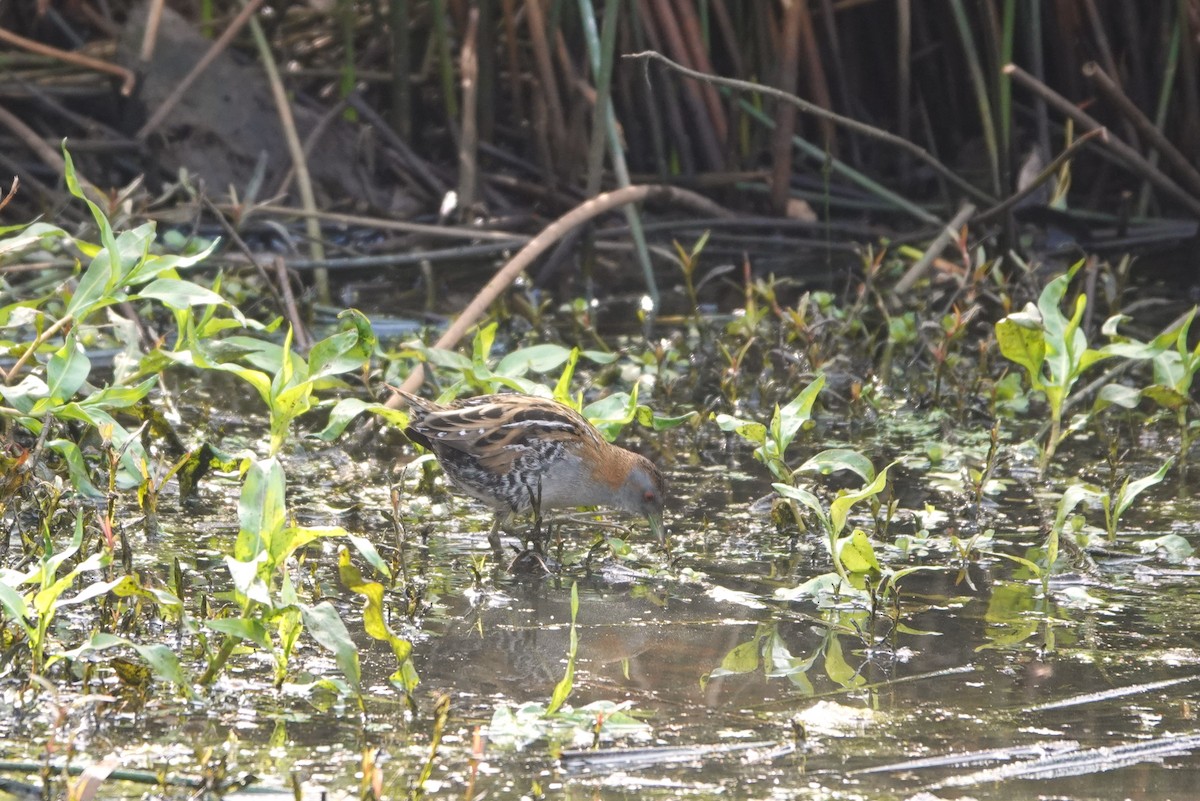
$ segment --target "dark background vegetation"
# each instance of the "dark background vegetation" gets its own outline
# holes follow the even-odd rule
[[[1075,153],[1069,165],[1014,207],[1053,246],[1107,252],[1167,249],[1190,282],[1200,182],[1194,168],[1200,147],[1200,92],[1196,56],[1200,1],[1002,0],[739,2],[732,0],[649,0],[583,3],[572,0],[372,0],[262,4],[256,14],[280,71],[307,160],[317,209],[436,223],[447,191],[458,191],[459,209],[439,219],[530,234],[595,191],[616,184],[607,158],[603,175],[587,173],[598,84],[589,62],[584,21],[590,5],[598,33],[605,14],[618,14],[611,95],[632,181],[692,186],[733,211],[789,223],[769,233],[802,246],[811,227],[828,246],[920,229],[931,236],[965,198],[976,204],[973,234],[1025,245],[1010,213],[988,214],[1087,129],[1048,99],[1053,92],[1109,129]],[[303,200],[285,133],[250,27],[243,27],[178,101],[167,101],[243,5],[224,1],[169,3],[159,19],[154,3],[18,0],[0,6],[5,42],[0,63],[0,173],[21,177],[21,190],[2,214],[12,223],[43,213],[82,220],[83,210],[66,202],[56,148],[67,136],[81,173],[133,216],[209,225],[218,211],[238,225],[254,202]],[[752,91],[721,88],[686,79],[656,62],[620,57],[652,49],[697,71],[769,85],[924,149],[965,183],[955,183],[894,143]],[[128,69],[126,79],[35,46],[44,45]],[[395,237],[365,250],[397,254],[426,243],[420,237]],[[917,204],[928,216],[897,208],[883,188]],[[1033,79],[1016,83],[1002,69],[1011,61]],[[775,259],[772,272],[797,271],[799,260]],[[814,146],[807,156],[789,145],[792,132]],[[1046,212],[1055,183],[1070,194]],[[256,218],[288,219],[276,204]],[[841,164],[877,184],[851,179]],[[344,255],[367,252],[341,242]],[[139,175],[140,188],[117,195]]]

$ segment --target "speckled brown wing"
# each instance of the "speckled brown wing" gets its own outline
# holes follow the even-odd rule
[[[415,413],[409,427],[417,437],[412,437],[442,457],[452,451],[470,456],[479,467],[496,474],[502,474],[516,469],[541,471],[554,463],[568,443],[598,439],[598,433],[583,417],[568,407],[553,401],[529,396],[500,394],[469,398],[442,408],[420,398],[418,403],[409,402]]]

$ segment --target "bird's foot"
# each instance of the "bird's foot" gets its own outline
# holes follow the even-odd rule
[[[561,564],[552,557],[531,548],[518,551],[508,566],[509,574],[542,577],[558,573],[561,569]]]

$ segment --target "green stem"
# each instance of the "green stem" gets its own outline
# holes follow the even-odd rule
[[[212,683],[221,671],[231,655],[239,640],[240,639],[230,635],[226,635],[217,654],[209,664],[204,673],[199,679],[199,683],[203,686],[207,686]]]
[[[1051,425],[1046,445],[1043,451],[1039,466],[1039,475],[1044,476],[1048,468],[1049,463],[1056,451],[1058,445],[1062,437],[1061,426],[1061,409],[1051,409],[1052,414]]]
[[[5,377],[6,384],[12,384],[21,367],[28,361],[42,344],[68,324],[74,322],[74,315],[68,314],[54,323],[37,337],[34,341],[24,352]]]
[[[1190,450],[1192,439],[1190,427],[1187,417],[1187,406],[1185,403],[1177,412],[1177,421],[1180,432],[1180,441],[1179,462],[1182,473],[1186,474],[1188,463],[1188,455]]]

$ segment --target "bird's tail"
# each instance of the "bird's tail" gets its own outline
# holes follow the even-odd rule
[[[387,388],[400,396],[411,410],[427,414],[437,410],[438,406],[434,402],[401,389],[390,384],[386,384]]]

